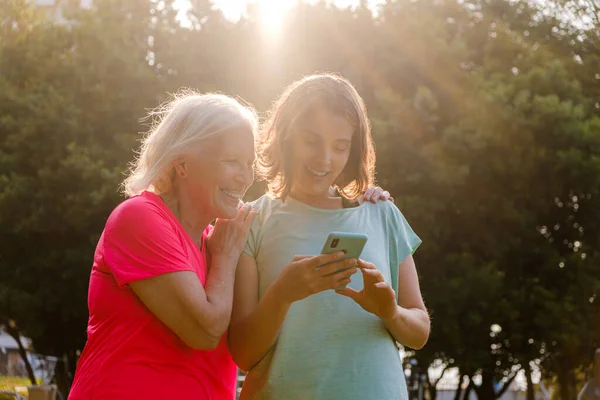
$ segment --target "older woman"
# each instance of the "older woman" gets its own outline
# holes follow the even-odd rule
[[[254,216],[254,210],[239,201],[253,181],[254,135],[257,124],[255,111],[226,96],[187,94],[176,98],[163,109],[150,115],[159,117],[157,123],[143,141],[141,152],[124,184],[125,193],[130,197],[115,208],[109,217],[95,252],[89,287],[89,305],[88,339],[80,359],[69,400],[191,399],[234,399],[237,367],[228,353],[224,335],[230,318],[235,270]],[[213,230],[209,224],[218,219]]]

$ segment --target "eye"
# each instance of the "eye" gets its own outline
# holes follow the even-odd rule
[[[349,145],[347,144],[339,144],[335,146],[335,150],[341,152],[347,151],[349,147]]]
[[[309,132],[305,132],[302,136],[304,143],[308,144],[309,145],[313,145],[317,144],[319,140],[318,136]]]

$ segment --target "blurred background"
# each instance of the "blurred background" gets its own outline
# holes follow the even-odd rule
[[[95,246],[111,209],[123,199],[117,188],[146,128],[139,119],[181,87],[236,95],[265,112],[286,85],[308,73],[333,72],[349,78],[366,101],[376,143],[378,184],[390,192],[424,243],[416,255],[424,297],[432,319],[432,338],[423,350],[402,349],[412,398],[447,399],[574,399],[589,374],[595,348],[600,346],[600,168],[600,1],[594,0],[409,0],[387,1],[197,0],[0,0],[0,327],[0,389],[53,379],[66,395],[86,336],[88,280]],[[260,196],[265,186],[257,182],[246,200]]]

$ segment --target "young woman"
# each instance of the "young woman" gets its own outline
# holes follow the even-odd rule
[[[332,75],[319,75],[305,78],[291,85],[277,102],[261,134],[258,152],[258,174],[269,182],[269,192],[253,204],[257,212],[246,248],[237,267],[232,319],[228,335],[229,349],[238,366],[248,372],[240,399],[407,399],[407,392],[397,343],[416,349],[423,347],[429,336],[430,321],[422,299],[412,254],[421,242],[393,202],[358,203],[354,200],[373,183],[375,158],[368,120],[362,99],[347,80]],[[318,255],[330,231],[365,233],[369,238],[359,260],[339,261],[343,254]],[[352,277],[359,269],[363,278]],[[316,268],[328,262],[334,262],[322,268]]]

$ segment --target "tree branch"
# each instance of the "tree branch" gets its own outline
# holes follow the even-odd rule
[[[446,372],[451,366],[451,365],[449,362],[444,368],[442,371],[442,372],[438,379],[436,379],[433,383],[434,387],[437,387],[438,384],[441,380]]]
[[[514,372],[512,376],[505,382],[501,388],[496,394],[496,399],[500,398],[508,389],[511,384],[514,380],[522,368],[519,368],[518,370]]]
[[[16,342],[18,347],[19,353],[26,367],[27,373],[32,385],[36,385],[37,384],[34,372],[27,356],[27,352],[21,340],[21,336],[18,329],[15,324],[10,322],[4,325],[5,332],[10,335]]]

